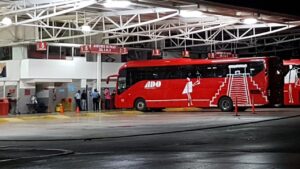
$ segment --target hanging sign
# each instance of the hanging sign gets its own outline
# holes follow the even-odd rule
[[[122,54],[128,54],[128,48],[123,47],[120,49],[121,53]]]
[[[46,51],[47,49],[47,42],[37,42],[36,45],[36,50],[39,51]]]
[[[128,49],[123,47],[119,47],[112,45],[103,45],[95,44],[91,44],[89,45],[82,45],[80,48],[80,52],[83,53],[96,53],[113,54],[126,54],[128,53]]]
[[[13,94],[14,93],[16,92],[16,89],[9,89],[9,93]]]
[[[152,56],[161,56],[161,51],[158,49],[153,49],[152,52]]]
[[[182,57],[190,57],[189,51],[185,50],[183,51],[182,52]]]
[[[25,96],[29,96],[31,92],[30,93],[30,89],[25,89],[24,94]]]
[[[237,57],[237,54],[233,54],[232,52],[216,52],[212,53],[208,53],[208,58],[210,59],[225,58],[233,58]]]

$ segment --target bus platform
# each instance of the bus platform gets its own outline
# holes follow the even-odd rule
[[[163,133],[199,130],[238,125],[255,123],[259,123],[265,121],[296,117],[300,117],[300,108],[283,108],[279,109],[275,108],[261,108],[257,110],[256,114],[252,114],[251,109],[240,113],[237,117],[234,112],[221,112],[217,109],[204,109],[200,111],[180,112],[181,111],[173,112],[169,111],[165,112],[152,112],[124,111],[119,110],[102,112],[82,112],[78,113],[74,112],[67,112],[63,114],[57,113],[41,114],[17,115],[0,118],[0,124],[1,128],[0,141],[11,140],[56,140],[73,139],[77,140],[94,139],[101,139],[115,137],[126,137],[160,133]]]
[[[143,112],[132,110],[102,110],[104,111],[94,112],[90,111],[72,112],[66,112],[62,113],[56,112],[48,113],[44,113],[24,114],[10,114],[6,116],[0,116],[0,123],[9,122],[19,122],[30,121],[49,120],[57,120],[64,119],[81,118],[85,118],[102,117],[107,116],[126,115],[134,115],[143,114]]]

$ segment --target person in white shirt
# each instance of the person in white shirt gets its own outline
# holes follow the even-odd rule
[[[32,95],[30,99],[31,100],[31,104],[38,104],[37,99],[38,98],[34,95]]]
[[[74,100],[75,98],[76,108],[79,107],[80,112],[82,110],[81,107],[81,97],[80,90],[78,90],[76,94],[75,92]]]

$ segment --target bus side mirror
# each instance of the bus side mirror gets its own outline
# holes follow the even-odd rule
[[[119,77],[118,76],[118,74],[116,74],[108,76],[106,80],[106,84],[109,84],[110,80],[110,78],[114,77],[115,78]]]

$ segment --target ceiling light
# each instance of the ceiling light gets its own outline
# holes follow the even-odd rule
[[[91,27],[88,25],[83,25],[81,28],[82,32],[86,33],[91,32]]]
[[[182,17],[190,18],[193,17],[199,17],[203,16],[203,13],[200,11],[196,11],[184,10],[180,10],[180,14],[178,14]]]
[[[244,18],[242,22],[245,24],[249,24],[247,25],[252,24],[256,24],[257,23],[257,19],[255,18],[245,18],[245,20]]]
[[[6,17],[4,17],[1,22],[3,25],[8,26],[12,24],[12,20],[10,18]]]
[[[107,1],[104,3],[103,4],[104,7],[109,8],[125,8],[131,5],[131,3],[132,2],[123,0],[119,1],[116,1],[110,0],[108,1]]]

